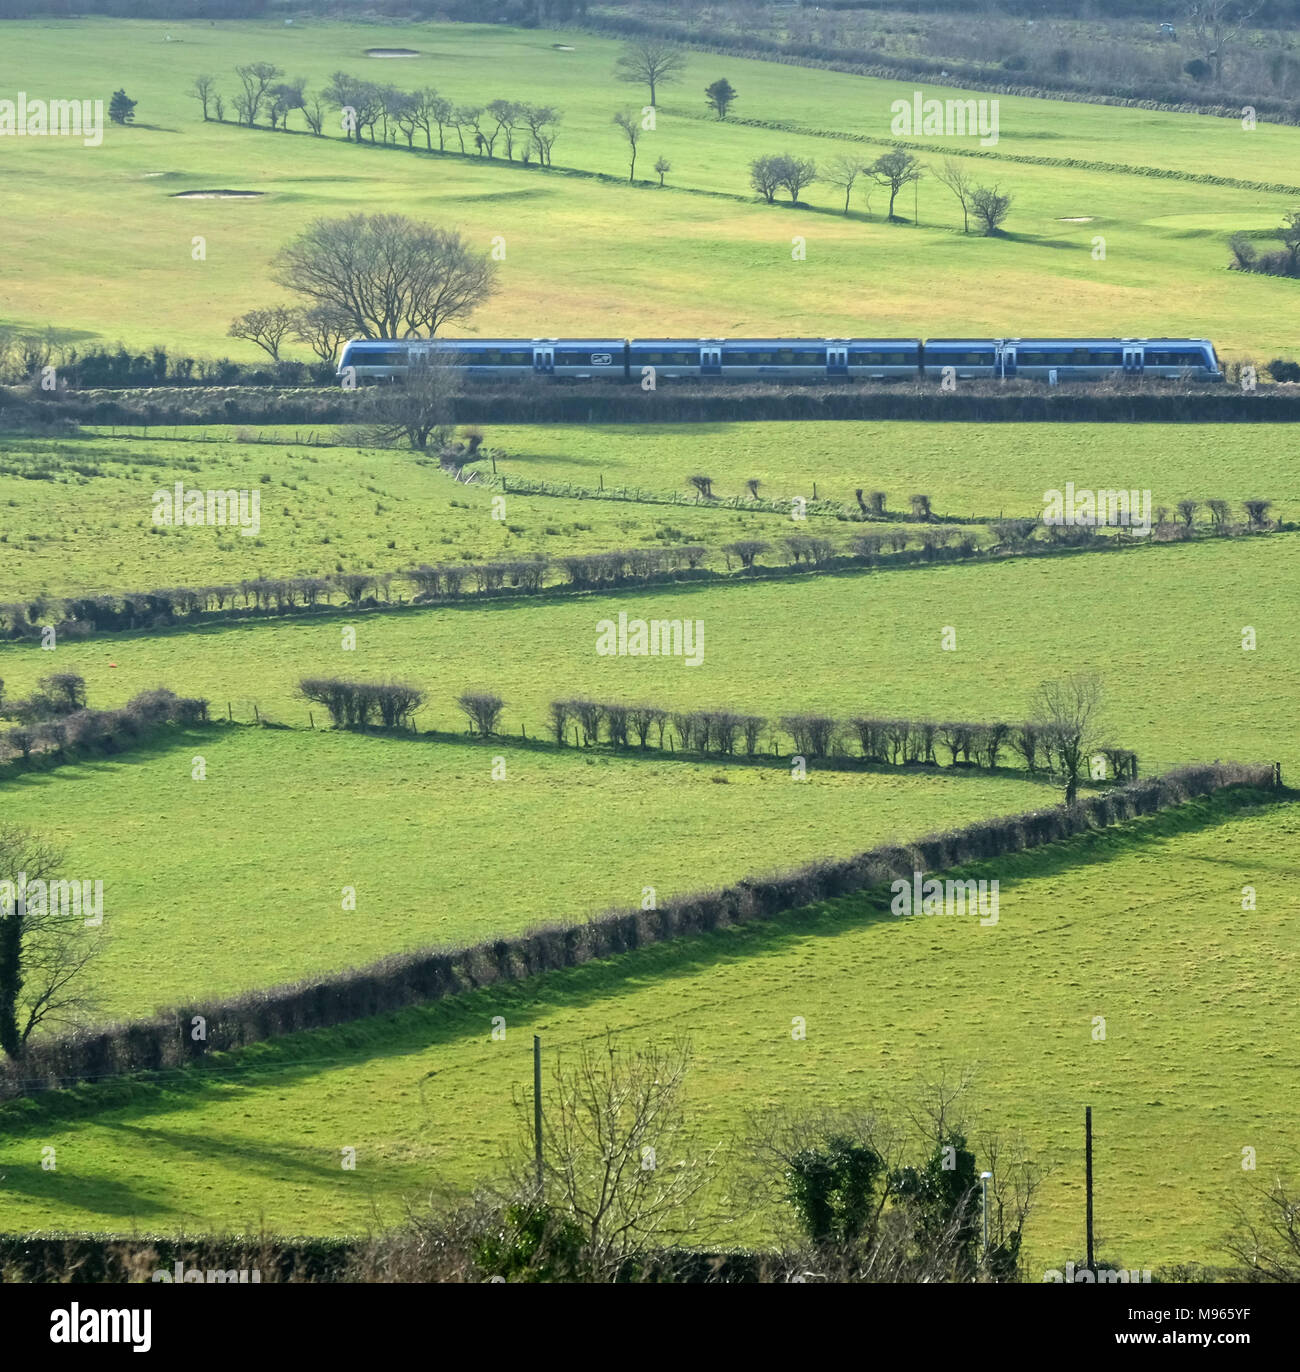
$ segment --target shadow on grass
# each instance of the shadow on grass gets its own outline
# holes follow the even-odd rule
[[[503,1015],[519,1031],[555,1012],[589,1008],[633,991],[647,982],[664,983],[755,958],[777,956],[809,938],[830,938],[897,920],[889,911],[889,891],[882,889],[798,908],[772,919],[650,945],[620,955],[493,986],[349,1024],[299,1033],[213,1056],[203,1065],[88,1084],[13,1101],[0,1106],[0,1134],[17,1136],[39,1131],[53,1121],[120,1112],[115,1127],[161,1110],[196,1109],[222,1093],[254,1091],[273,1082],[280,1088],[305,1081],[333,1069],[419,1053],[484,1035],[492,1016]],[[1239,788],[1115,827],[1095,830],[1039,848],[951,869],[945,877],[997,879],[1001,890],[1098,866],[1134,852],[1156,852],[1177,839],[1228,823],[1236,815],[1300,803],[1300,792],[1270,793]]]

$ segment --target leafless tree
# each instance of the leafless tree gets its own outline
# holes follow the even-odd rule
[[[350,337],[351,322],[337,310],[321,306],[313,306],[295,311],[293,335],[296,340],[309,346],[314,354],[323,362],[332,362],[336,357],[340,344]]]
[[[496,267],[486,254],[474,251],[459,233],[390,213],[369,215],[357,213],[341,219],[319,219],[275,256],[273,274],[277,282],[347,319],[353,333],[367,338],[433,337],[443,325],[465,318],[496,291]]]
[[[205,122],[209,121],[211,103],[215,88],[216,77],[208,74],[202,74],[195,78],[190,89],[190,94],[200,102],[202,109],[202,117]]]
[[[1255,1195],[1250,1202],[1237,1204],[1234,1228],[1224,1240],[1225,1250],[1235,1258],[1249,1279],[1258,1281],[1288,1283],[1300,1282],[1300,1197],[1293,1192],[1283,1178],[1277,1177],[1267,1191]]]
[[[498,696],[489,692],[478,692],[466,691],[458,697],[457,704],[470,722],[471,729],[484,738],[491,737],[495,731],[505,702]]]
[[[817,165],[814,159],[802,158],[786,154],[779,159],[779,184],[789,191],[792,203],[797,203],[802,190],[817,179]]]
[[[982,225],[984,236],[996,236],[1007,216],[1013,203],[1012,195],[1002,193],[996,184],[990,187],[976,187],[971,194],[971,208],[978,222]]]
[[[284,74],[282,70],[270,63],[256,62],[235,68],[244,93],[239,101],[241,111],[250,127],[255,124],[263,102],[271,85]]]
[[[974,192],[974,188],[969,173],[956,159],[946,158],[940,168],[931,168],[932,173],[939,182],[951,191],[960,203],[963,214],[963,233],[969,235],[969,221]]]
[[[20,827],[0,824],[0,1049],[10,1058],[20,1058],[31,1034],[42,1024],[77,1023],[94,1008],[85,992],[83,972],[98,949],[97,937],[87,932],[83,907],[56,894],[56,873],[63,861],[63,854],[47,842]]]
[[[685,66],[685,58],[681,51],[655,38],[640,38],[629,43],[615,63],[615,74],[619,80],[647,85],[649,92],[649,105],[657,105],[657,86],[677,80]]]
[[[700,1242],[703,1219],[697,1202],[710,1177],[717,1146],[707,1146],[685,1116],[682,1094],[691,1059],[690,1041],[678,1038],[666,1046],[624,1047],[608,1034],[602,1045],[583,1044],[572,1066],[557,1055],[549,1089],[543,1095],[543,1162],[541,1196],[547,1205],[581,1225],[586,1239],[585,1261],[594,1271],[612,1279],[627,1262],[670,1243]],[[532,1100],[516,1098],[520,1122],[519,1143],[509,1165],[516,1195],[531,1184],[536,1195]]]
[[[628,142],[630,153],[629,183],[634,181],[635,165],[639,140],[642,130],[640,122],[637,116],[631,112],[624,111],[615,114],[612,122],[622,130]]]
[[[458,355],[439,350],[424,356],[413,356],[401,384],[369,389],[364,392],[358,410],[360,446],[390,446],[404,442],[417,451],[442,450],[451,439],[455,425],[455,399],[462,389]]]
[[[1103,686],[1100,677],[1092,674],[1077,673],[1061,679],[1041,683],[1034,700],[1034,714],[1044,722],[1046,742],[1066,783],[1065,802],[1072,805],[1076,799],[1080,773],[1096,745],[1097,729],[1102,706]]]
[[[231,321],[227,336],[246,340],[254,343],[268,353],[272,359],[278,361],[280,348],[286,336],[296,329],[298,321],[298,312],[286,306],[279,305],[268,308],[251,310]]]
[[[750,183],[754,190],[763,196],[767,203],[774,203],[776,191],[781,187],[781,160],[780,156],[766,155],[753,160],[750,165]]]
[[[845,194],[844,211],[845,216],[849,210],[851,193],[855,184],[864,171],[861,159],[852,155],[841,155],[834,158],[822,172],[821,179],[831,185],[843,190]]]
[[[667,158],[661,155],[656,161],[653,168],[659,177],[659,183],[661,187],[664,185],[664,179],[667,173],[672,170],[672,164]]]
[[[1192,0],[1187,9],[1187,16],[1196,48],[1212,66],[1215,84],[1222,84],[1225,58],[1261,7],[1260,3],[1248,4],[1238,0]]]
[[[522,118],[530,133],[532,146],[542,166],[551,166],[551,150],[559,131],[559,126],[562,115],[551,106],[526,105],[522,107]]]

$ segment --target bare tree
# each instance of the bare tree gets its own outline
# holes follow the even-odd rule
[[[801,158],[788,154],[779,158],[779,184],[789,191],[792,203],[798,203],[799,195],[802,190],[817,179],[817,163],[811,158]]]
[[[1187,16],[1197,49],[1212,67],[1215,84],[1222,84],[1225,58],[1261,7],[1260,3],[1248,4],[1238,0],[1192,0],[1187,9]]]
[[[1079,673],[1057,680],[1042,683],[1034,699],[1034,716],[1043,721],[1046,742],[1066,783],[1065,802],[1072,805],[1077,797],[1078,781],[1086,760],[1094,750],[1103,694],[1102,680],[1096,675]]]
[[[269,308],[252,310],[234,319],[229,326],[227,336],[246,340],[254,343],[268,353],[273,360],[278,361],[280,348],[285,337],[297,327],[298,312],[286,306],[278,305]]]
[[[363,130],[370,129],[370,141],[375,142],[374,129],[384,109],[384,91],[375,84],[339,71],[333,74],[329,85],[324,92],[325,98],[350,116],[343,121],[344,137],[361,143]]]
[[[664,185],[664,179],[667,173],[672,170],[672,164],[667,158],[661,155],[657,159],[654,165],[654,169],[659,177],[659,183],[661,187]]]
[[[821,179],[831,185],[843,190],[845,194],[844,209],[843,213],[847,215],[850,204],[850,198],[854,185],[865,170],[860,159],[852,155],[840,155],[831,160],[826,169],[822,172]]]
[[[406,441],[415,451],[440,450],[450,441],[455,425],[455,400],[461,386],[458,356],[441,350],[425,355],[414,355],[401,385],[372,388],[365,392],[358,412],[361,446],[389,446]]]
[[[1293,1193],[1284,1179],[1278,1176],[1267,1191],[1254,1197],[1253,1203],[1236,1205],[1236,1224],[1224,1241],[1225,1250],[1237,1260],[1248,1280],[1284,1283],[1300,1283],[1300,1197]]]
[[[202,109],[202,117],[205,122],[209,121],[210,115],[210,106],[214,94],[216,78],[209,74],[202,74],[195,78],[190,89],[190,94],[200,102]]]
[[[323,362],[332,362],[336,357],[340,344],[351,336],[351,323],[342,313],[332,307],[322,306],[311,306],[294,312],[293,335],[295,339],[309,346],[314,354]]]
[[[599,1046],[584,1044],[571,1068],[557,1056],[550,1087],[543,1097],[543,1162],[540,1200],[584,1229],[586,1263],[603,1276],[613,1278],[627,1262],[675,1242],[699,1242],[702,1220],[696,1202],[709,1179],[717,1146],[706,1146],[684,1116],[682,1094],[691,1059],[690,1041],[678,1038],[665,1047],[623,1048],[611,1035]],[[532,1143],[532,1101],[516,1098],[520,1119],[519,1143],[510,1164],[516,1194],[532,1184],[532,1194],[538,1195]]]
[[[321,96],[317,94],[309,98],[304,97],[302,108],[304,118],[312,134],[317,137],[321,136],[325,117],[325,107]]]
[[[496,729],[504,704],[503,699],[493,693],[466,691],[458,697],[457,704],[470,722],[471,730],[486,738],[492,736]]]
[[[552,107],[527,105],[522,107],[523,111],[522,118],[530,132],[532,145],[537,154],[539,162],[544,166],[550,166],[552,146],[558,134],[562,115]]]
[[[622,130],[628,142],[630,151],[630,159],[629,182],[634,180],[635,165],[639,140],[642,129],[639,120],[635,114],[627,111],[617,113],[613,118],[612,122]]]
[[[867,170],[877,184],[888,187],[890,194],[888,216],[890,220],[894,219],[894,206],[898,194],[905,186],[919,181],[923,175],[923,169],[917,157],[902,148],[896,148],[876,159]]]
[[[963,233],[969,235],[969,220],[974,190],[969,173],[956,159],[947,158],[939,169],[931,169],[936,179],[953,193],[960,203],[963,214]]]
[[[750,165],[750,183],[754,190],[763,196],[767,203],[774,203],[776,191],[781,187],[782,159],[778,156],[765,155],[753,160]]]
[[[80,882],[58,882],[54,876],[64,856],[47,842],[14,825],[0,825],[0,1048],[9,1058],[20,1058],[31,1034],[43,1023],[75,1023],[93,1009],[85,993],[81,975],[99,946],[86,929],[86,915],[80,899]]]
[[[971,206],[977,220],[983,227],[984,236],[993,236],[997,235],[1011,208],[1013,198],[1008,194],[1002,194],[998,185],[989,187],[977,186],[971,194]]]
[[[263,101],[271,85],[284,74],[282,70],[270,63],[256,62],[235,68],[244,93],[237,103],[250,127],[255,124]]]
[[[681,51],[657,39],[648,37],[634,40],[625,47],[615,64],[615,74],[619,80],[648,85],[649,105],[657,105],[657,87],[677,80],[685,66],[685,58]]]
[[[276,282],[347,319],[352,332],[367,338],[432,337],[445,324],[465,318],[494,293],[496,266],[485,253],[475,252],[457,232],[422,224],[398,214],[354,214],[342,219],[320,219],[278,253],[273,265]]]

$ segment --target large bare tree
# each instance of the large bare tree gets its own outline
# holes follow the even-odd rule
[[[485,253],[476,252],[457,232],[389,213],[368,215],[360,213],[340,219],[319,219],[275,256],[272,276],[280,284],[349,321],[351,333],[368,338],[389,339],[434,336],[443,325],[466,318],[496,291],[496,266]]]
[[[91,1010],[81,973],[99,946],[87,932],[84,913],[79,902],[72,908],[50,888],[63,857],[59,850],[30,832],[11,824],[0,826],[0,1049],[10,1058],[20,1058],[31,1033],[43,1023],[74,1023]]]
[[[658,39],[646,37],[637,39],[627,44],[617,61],[615,73],[619,80],[647,85],[649,93],[649,105],[657,105],[657,86],[678,80],[685,66],[685,57],[680,50]]]
[[[370,389],[364,393],[358,415],[361,429],[357,437],[360,446],[390,446],[404,442],[419,452],[444,448],[453,433],[455,398],[461,390],[459,355],[440,349],[430,354],[413,356],[401,384]]]

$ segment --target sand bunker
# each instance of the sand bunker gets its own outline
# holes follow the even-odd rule
[[[576,49],[571,45],[557,43],[552,45],[553,49],[561,51],[573,51]]]
[[[1079,217],[1064,217],[1058,218],[1058,222],[1075,223],[1084,223],[1093,221],[1093,216],[1083,216]]]
[[[420,55],[417,50],[401,48],[374,48],[366,50],[365,56],[379,58],[397,58],[414,57]]]
[[[172,198],[205,199],[236,199],[257,198],[263,196],[264,192],[224,189],[218,190],[199,190],[183,192],[173,194]]]

